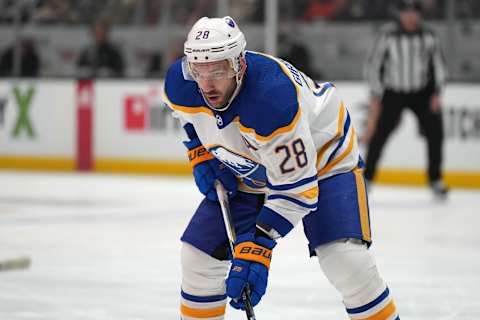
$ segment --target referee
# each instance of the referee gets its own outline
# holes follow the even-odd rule
[[[398,20],[383,27],[373,50],[367,61],[365,72],[371,91],[370,115],[364,140],[368,145],[365,174],[367,181],[372,181],[375,175],[378,161],[381,155],[382,149],[399,122],[402,112],[406,107],[414,113],[427,140],[428,150],[428,176],[431,189],[436,197],[445,198],[448,190],[442,181],[441,166],[442,159],[443,129],[441,110],[440,93],[445,81],[446,75],[445,63],[439,42],[434,32],[422,24],[421,11],[421,4],[416,0],[400,0],[398,10]]]

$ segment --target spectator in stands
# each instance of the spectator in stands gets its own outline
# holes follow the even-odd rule
[[[108,77],[124,77],[124,66],[123,57],[121,51],[110,41],[109,36],[110,29],[108,24],[102,21],[94,24],[91,30],[94,42],[82,52],[77,63],[78,67],[79,76],[83,78]]]
[[[145,24],[150,25],[155,25],[159,24],[162,17],[162,11],[166,9],[164,7],[165,5],[164,0],[145,0],[145,14],[144,12],[145,20]]]
[[[347,0],[311,0],[303,16],[303,20],[308,21],[313,21],[319,19],[328,20],[335,19],[336,15],[345,8],[346,4],[347,4]]]
[[[288,36],[286,33],[281,33],[278,40],[279,46],[279,57],[289,62],[295,66],[310,77],[315,80],[319,80],[321,76],[314,67],[311,62],[311,56],[309,51],[307,47],[301,42]]]
[[[156,51],[151,53],[150,57],[145,76],[148,78],[160,78],[163,74],[163,56],[161,52]]]
[[[232,17],[235,17],[235,20],[239,23],[247,23],[245,22],[256,23],[263,22],[265,14],[265,0],[246,0],[242,1],[230,1],[230,8],[229,12]],[[282,13],[282,7],[285,2],[279,1],[279,13]]]
[[[195,1],[185,0],[177,0],[173,2],[171,7],[174,20],[173,18],[173,23],[191,25],[197,20],[201,17],[206,16],[211,16],[217,9],[217,1],[211,0],[199,0]]]
[[[15,22],[18,17],[20,23],[24,23],[28,22],[31,18],[32,13],[32,9],[34,6],[33,2],[13,0],[0,0],[0,23],[11,24]]]
[[[79,20],[74,10],[72,10],[71,2],[63,0],[45,0],[40,2],[39,7],[33,11],[32,20],[36,23],[50,24],[61,23],[69,23],[74,22]]]
[[[183,41],[179,39],[175,39],[170,41],[168,45],[168,49],[166,55],[166,60],[167,66],[171,65],[171,64],[184,55],[183,48]]]
[[[19,48],[18,52],[20,60],[19,65],[18,75],[15,75],[14,57],[15,53],[15,44],[8,47],[3,53],[0,58],[0,76],[5,77],[19,76],[20,77],[31,77],[29,78],[37,77],[39,73],[41,64],[40,57],[35,47],[34,41],[29,38],[23,38],[18,42]]]
[[[380,0],[363,0],[362,4],[363,18],[370,20],[384,20],[390,18],[392,14],[393,9],[395,8],[395,4],[390,1]]]

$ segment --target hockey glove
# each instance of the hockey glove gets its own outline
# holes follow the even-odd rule
[[[272,250],[276,246],[276,241],[262,237],[255,238],[253,233],[239,235],[235,243],[235,251],[229,274],[226,281],[227,291],[227,296],[233,299],[229,302],[233,308],[245,310],[245,306],[241,298],[242,293],[247,283],[250,285],[251,293],[251,301],[253,306],[257,305],[266,291],[268,275]]]
[[[218,201],[216,190],[214,184],[216,180],[219,180],[227,191],[230,197],[232,197],[236,194],[238,186],[235,175],[223,164],[205,149],[197,137],[187,142],[184,142],[185,146],[189,149],[188,156],[189,154],[189,159],[193,168],[193,173],[196,184],[202,194],[204,194],[210,201]]]

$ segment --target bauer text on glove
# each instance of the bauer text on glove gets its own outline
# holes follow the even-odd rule
[[[251,292],[251,301],[253,306],[257,305],[266,291],[269,270],[272,253],[272,249],[276,246],[276,241],[262,237],[257,237],[252,233],[239,235],[235,243],[235,251],[230,271],[226,281],[227,287],[227,295],[233,300],[229,303],[236,309],[246,309],[241,298],[244,288],[248,282]]]

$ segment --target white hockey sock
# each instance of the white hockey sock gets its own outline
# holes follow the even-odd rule
[[[227,301],[225,283],[225,279],[229,266],[229,262],[217,260],[187,243],[183,243],[181,252],[182,260],[182,275],[183,273],[180,311],[182,320],[195,320],[199,319],[206,320],[223,320],[224,318]]]
[[[329,280],[342,296],[345,307],[350,318],[356,320],[400,320],[398,313],[392,298],[385,283],[378,273],[375,261],[370,252],[364,244],[355,239],[344,239],[316,247],[316,252],[322,269]]]

